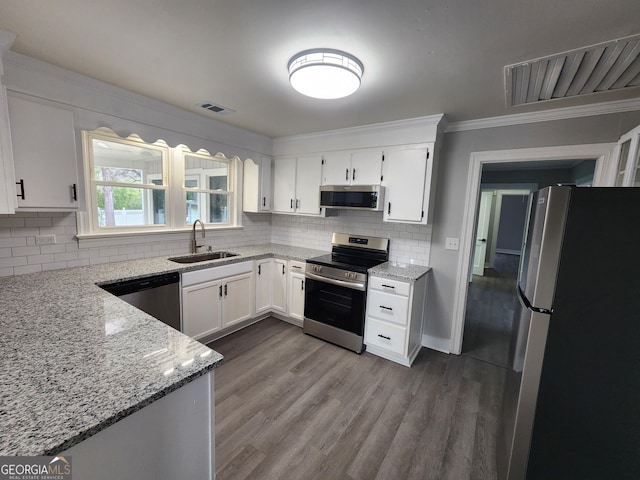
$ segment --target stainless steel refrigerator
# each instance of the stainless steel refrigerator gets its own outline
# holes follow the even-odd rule
[[[519,306],[516,310],[510,354],[511,364],[506,377],[497,456],[499,477],[507,480],[536,479],[640,479],[640,188],[596,188],[548,187],[533,194],[532,203],[518,277]]]

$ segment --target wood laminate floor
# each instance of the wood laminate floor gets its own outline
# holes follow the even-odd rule
[[[504,369],[469,357],[449,355],[423,348],[411,369],[366,353],[359,355],[306,335],[299,328],[273,318],[269,318],[210,345],[225,356],[224,364],[215,371],[216,399],[216,471],[218,480],[241,479],[335,480],[378,479],[454,479],[496,479],[495,455],[496,429],[504,379]]]
[[[517,302],[516,289],[517,270],[520,257],[516,255],[496,254],[493,268],[486,268],[484,276],[473,276],[473,280],[469,285],[467,299],[462,352],[466,355],[502,366],[509,366],[509,349],[514,311]]]

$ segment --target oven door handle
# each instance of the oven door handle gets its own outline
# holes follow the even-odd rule
[[[347,288],[360,291],[366,291],[366,284],[359,282],[352,282],[335,279],[322,276],[309,272],[305,272],[306,278]]]

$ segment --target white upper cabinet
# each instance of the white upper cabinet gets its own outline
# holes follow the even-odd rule
[[[433,144],[423,144],[425,145],[393,147],[385,149],[382,173],[382,185],[385,186],[384,208],[383,221],[394,222],[424,224],[428,223],[430,201],[432,197],[433,155]]]
[[[640,187],[640,125],[629,132],[622,136],[618,142],[618,156],[617,171],[615,183],[616,186],[635,187]]]
[[[78,182],[75,134],[72,111],[19,97],[8,96],[8,105],[15,173],[17,202],[18,208],[26,210],[72,210],[78,208],[77,193]]]
[[[322,158],[319,154],[310,156],[275,158],[274,163],[274,202],[273,211],[277,213],[291,213],[320,216],[322,212],[319,205],[319,189],[322,172]]]
[[[358,150],[331,152],[323,155],[324,162],[322,180],[322,185],[369,185],[380,184],[381,180],[382,158],[382,149],[371,148]]]
[[[244,165],[243,188],[243,211],[253,213],[270,212],[272,209],[271,186],[272,160],[270,156],[260,156],[259,160],[249,159],[245,160]]]

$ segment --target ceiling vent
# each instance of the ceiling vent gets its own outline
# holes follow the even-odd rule
[[[231,109],[215,103],[213,102],[208,101],[201,104],[200,103],[200,107],[210,111],[214,113],[221,114],[226,114],[235,113],[235,110]]]
[[[632,36],[583,48],[504,67],[505,75],[506,103],[508,107],[570,97],[640,86],[640,35]]]

